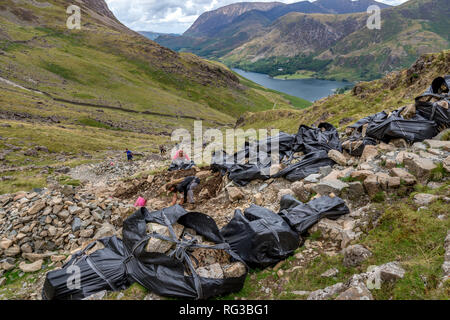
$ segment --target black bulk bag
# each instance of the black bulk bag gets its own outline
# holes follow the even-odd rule
[[[196,248],[216,249],[226,251],[234,262],[238,261],[243,262],[241,258],[231,250],[229,245],[223,239],[216,224],[212,218],[204,214],[196,212],[188,212],[178,205],[150,213],[144,206],[123,222],[123,240],[125,246],[131,253],[126,265],[130,275],[134,280],[149,290],[159,295],[172,297],[198,299],[205,299],[234,292],[241,290],[244,284],[246,274],[236,278],[211,279],[198,276],[192,264],[190,250]],[[172,226],[176,222],[195,231],[207,240],[217,245],[211,246],[197,244],[195,240],[177,239]],[[145,251],[145,246],[151,237],[176,243],[176,248],[167,254]],[[146,231],[146,226],[149,221],[169,227],[171,236],[167,237],[155,233],[149,235]],[[188,268],[192,275],[185,275],[186,268]]]
[[[322,123],[316,128],[312,128],[305,125],[300,126],[297,134],[296,134],[292,143],[291,150],[294,152],[303,152],[306,154],[323,150],[327,152],[334,149],[342,152],[342,147],[340,141],[338,132],[336,128],[332,125],[328,123]]]
[[[220,232],[231,247],[251,268],[265,268],[275,264],[293,254],[300,244],[300,238],[280,216],[268,209],[253,205],[245,210],[243,215],[240,210],[236,210],[234,217]]]
[[[430,121],[416,114],[412,119],[405,119],[400,115],[404,108],[400,108],[399,110],[393,111],[391,115],[383,121],[370,123],[366,131],[367,136],[384,142],[389,143],[391,139],[402,138],[411,143],[421,141],[432,138],[438,134],[437,125],[435,121]]]
[[[334,161],[328,157],[328,152],[324,150],[317,150],[319,151],[312,152],[304,156],[299,162],[289,166],[282,170],[278,173],[273,176],[275,178],[283,177],[288,180],[292,182],[301,180],[307,177],[312,174],[318,173],[321,167],[336,165]]]
[[[42,292],[42,300],[80,300],[93,294],[105,290],[117,291],[126,289],[131,284],[124,262],[126,258],[125,250],[122,241],[114,236],[97,240],[106,247],[96,251],[87,256],[86,252],[93,248],[96,242],[91,243],[85,249],[74,254],[69,262],[67,262],[60,270],[51,271],[47,273]],[[73,280],[79,270],[79,287]]]
[[[297,200],[289,194],[282,197],[280,204],[280,210],[279,214],[289,225],[293,229],[300,235],[304,234],[307,230],[321,219],[326,218],[334,220],[340,216],[349,213],[350,211],[343,199],[336,197],[332,198],[327,196],[323,196],[312,200],[309,203],[305,204]]]
[[[264,167],[260,164],[238,164],[234,166],[229,170],[229,179],[235,183],[240,186],[245,186],[254,180],[266,180],[270,178],[270,166]]]

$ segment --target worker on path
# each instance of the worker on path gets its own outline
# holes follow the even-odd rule
[[[127,158],[128,161],[132,161],[133,155],[133,154],[130,150],[126,149],[125,154],[126,152]]]
[[[181,183],[172,185],[168,187],[168,191],[174,193],[172,200],[171,206],[175,205],[177,201],[178,195],[178,193],[183,193],[183,198],[181,199],[179,204],[182,205],[188,201],[190,205],[195,203],[194,198],[194,192],[195,188],[199,185],[200,181],[201,180],[197,177],[193,176],[189,176],[184,179]]]

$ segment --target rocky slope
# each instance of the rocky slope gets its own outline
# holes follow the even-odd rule
[[[307,231],[304,243],[292,257],[270,268],[250,274],[242,291],[225,297],[229,299],[336,299],[340,300],[441,299],[448,297],[449,274],[448,243],[450,193],[450,140],[441,140],[443,134],[433,139],[409,145],[404,141],[395,141],[366,147],[360,158],[333,150],[328,155],[338,164],[321,168],[319,172],[294,183],[281,178],[264,181],[253,181],[245,187],[237,187],[227,178],[204,167],[172,172],[167,171],[168,159],[146,153],[131,165],[114,152],[109,159],[71,168],[62,168],[51,173],[48,188],[10,193],[0,196],[0,299],[39,299],[45,273],[58,267],[75,251],[102,236],[115,234],[119,236],[123,220],[134,210],[133,203],[139,195],[146,198],[149,211],[165,208],[171,200],[164,187],[186,176],[197,175],[201,182],[196,192],[197,206],[188,209],[209,214],[221,228],[231,220],[235,209],[244,209],[253,204],[265,207],[275,212],[279,211],[281,197],[290,195],[305,203],[320,196],[340,197],[345,201],[351,212],[335,220],[323,219]],[[326,99],[315,108],[325,108],[327,102],[342,110],[345,103],[340,100],[350,96],[361,109],[362,117],[373,112],[367,102],[385,95],[384,99],[398,98],[399,93],[411,98],[425,89],[433,78],[448,71],[448,52],[423,56],[409,69],[373,83],[361,83],[350,93]],[[135,285],[121,292],[103,292],[89,299],[161,299],[139,286]],[[313,114],[309,109],[299,121],[304,124],[322,119],[319,113]],[[80,180],[76,187],[60,184],[67,180],[67,175]],[[260,128],[267,128],[274,124],[265,120]],[[394,97],[389,97],[385,91],[388,85]],[[332,121],[338,122],[342,114],[335,114]],[[290,131],[295,131],[299,124],[294,122]],[[42,147],[34,152],[47,152]]]
[[[131,166],[116,158],[115,165],[99,162],[92,171],[100,173],[115,172],[111,180],[95,185],[87,180],[78,188],[53,184],[47,189],[1,195],[0,228],[0,251],[0,298],[39,299],[42,282],[46,272],[58,268],[78,249],[103,236],[116,235],[120,237],[123,220],[136,209],[131,205],[138,196],[146,197],[148,210],[158,210],[166,207],[170,199],[165,192],[165,185],[188,175],[196,175],[202,180],[196,192],[196,211],[209,214],[221,228],[230,221],[235,209],[245,209],[253,203],[278,212],[282,196],[291,195],[304,202],[321,196],[342,197],[352,212],[335,220],[323,219],[309,230],[305,244],[291,258],[256,274],[251,274],[244,290],[227,298],[337,300],[420,298],[443,298],[448,287],[448,259],[444,258],[444,248],[448,251],[448,241],[444,240],[450,227],[448,212],[449,205],[450,141],[428,140],[408,147],[398,147],[393,143],[367,147],[360,158],[334,151],[329,154],[339,164],[321,168],[320,172],[293,183],[283,179],[272,179],[264,182],[255,181],[242,188],[235,186],[225,177],[210,172],[208,168],[197,168],[186,171],[168,172],[162,162],[154,172],[142,171],[146,166],[155,164],[155,159],[139,161]],[[120,293],[103,292],[89,299],[160,299],[137,285]],[[410,287],[409,282],[430,281],[425,287]],[[437,249],[423,260],[425,246]],[[380,287],[371,287],[370,282],[375,284],[380,281]],[[134,178],[129,176],[134,173],[140,173]],[[129,177],[121,182],[120,177]]]

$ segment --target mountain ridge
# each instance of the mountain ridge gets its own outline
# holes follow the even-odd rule
[[[155,40],[162,45],[177,51],[187,51],[208,58],[218,58],[227,54],[235,48],[258,36],[264,34],[264,28],[269,26],[282,16],[294,12],[317,13],[332,13],[345,14],[351,12],[356,12],[365,11],[369,5],[375,4],[383,8],[390,6],[371,0],[360,0],[356,1],[346,0],[319,0],[312,3],[308,1],[303,1],[291,4],[287,4],[275,2],[267,3],[238,3],[223,7],[209,12],[203,13],[185,33],[180,37],[163,36]]]

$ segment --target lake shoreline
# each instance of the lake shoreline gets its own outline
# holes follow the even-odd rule
[[[307,78],[309,77],[294,79],[281,79],[273,77],[267,74],[253,72],[235,68],[231,69],[241,76],[267,88],[295,96],[309,101],[314,102],[331,95],[335,94],[335,91],[344,88],[354,85],[354,82],[344,81],[338,81],[314,78]]]

